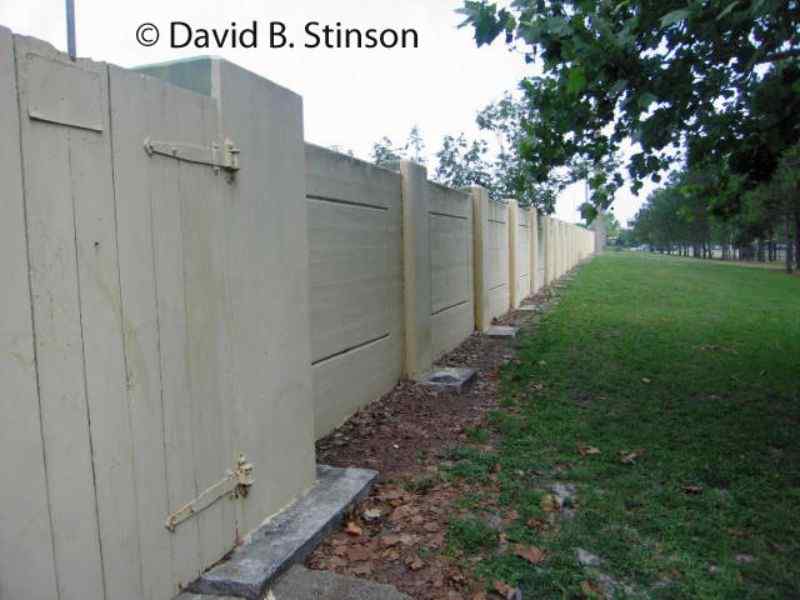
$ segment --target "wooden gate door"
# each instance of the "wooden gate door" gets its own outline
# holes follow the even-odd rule
[[[232,503],[237,483],[237,456],[226,401],[228,362],[225,304],[224,215],[234,153],[218,137],[219,117],[215,100],[124,69],[109,67],[121,289],[131,425],[137,491],[144,598],[167,598],[166,589],[175,592],[235,545],[241,500]]]

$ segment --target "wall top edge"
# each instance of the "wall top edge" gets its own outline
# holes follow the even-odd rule
[[[336,151],[326,147],[309,142],[305,142],[306,151],[311,151],[326,154],[338,160],[347,162],[386,173],[398,177],[400,176],[399,171],[372,163],[368,161]]]

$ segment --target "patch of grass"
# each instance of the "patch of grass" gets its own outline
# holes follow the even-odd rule
[[[653,598],[800,598],[800,280],[778,272],[665,257],[618,253],[599,257],[581,269],[558,303],[520,343],[517,360],[507,366],[501,377],[505,399],[514,398],[514,414],[501,410],[490,416],[490,424],[501,436],[496,457],[482,457],[473,450],[462,450],[452,472],[468,477],[486,477],[493,462],[499,462],[500,501],[505,509],[515,509],[523,519],[541,516],[542,486],[561,481],[576,485],[575,518],[558,517],[557,534],[521,529],[518,522],[508,534],[547,550],[547,562],[535,568],[507,555],[484,560],[479,568],[483,575],[517,584],[543,598],[580,596],[582,582],[596,577],[576,563],[575,548],[585,549],[603,558],[601,571]],[[447,532],[453,544],[470,537],[460,525]]]
[[[482,427],[478,426],[466,428],[465,432],[468,440],[473,443],[478,444],[485,444],[489,439],[489,431]]]
[[[457,518],[450,521],[447,532],[448,547],[452,551],[469,555],[475,554],[483,550],[494,548],[498,542],[498,533],[478,518]]]
[[[493,453],[487,453],[471,447],[463,447],[454,449],[449,455],[449,460],[455,463],[446,470],[450,475],[470,481],[477,482],[485,482],[488,478],[490,472],[497,462],[497,456]]]

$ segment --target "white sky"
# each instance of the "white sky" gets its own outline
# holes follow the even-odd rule
[[[374,142],[387,135],[396,143],[403,142],[412,126],[419,125],[430,154],[439,148],[443,135],[464,132],[470,137],[478,136],[475,114],[533,72],[518,53],[510,53],[503,44],[477,49],[469,29],[456,29],[462,17],[453,11],[463,4],[458,0],[90,0],[75,0],[78,54],[127,67],[202,54],[217,54],[303,95],[306,139],[319,145],[344,147],[367,159]],[[303,49],[303,27],[309,21],[363,28],[414,28],[419,32],[419,49]],[[62,50],[66,48],[64,0],[0,0],[0,24],[20,33],[42,38]],[[182,20],[195,27],[227,27],[234,20],[240,28],[256,19],[260,23],[261,47],[254,49],[170,49],[168,41],[168,22]],[[577,184],[563,193],[557,205],[556,216],[569,222],[580,220],[575,208],[583,201],[583,184]],[[264,32],[269,21],[283,21],[297,43],[294,49],[269,49]],[[623,224],[636,212],[645,194],[635,197],[627,190],[618,193],[613,210]],[[158,45],[145,49],[135,41],[135,30],[143,22],[152,22],[162,30]]]

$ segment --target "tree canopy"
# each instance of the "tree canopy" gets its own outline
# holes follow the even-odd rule
[[[541,184],[548,181],[558,168],[594,165],[592,205],[602,209],[611,204],[615,190],[625,182],[622,170],[599,167],[614,160],[628,144],[633,148],[626,166],[635,191],[648,176],[658,183],[666,169],[680,162],[693,166],[710,161],[724,162],[754,186],[769,179],[777,169],[782,153],[800,140],[800,5],[797,0],[514,0],[505,9],[492,2],[467,0],[460,12],[467,16],[463,25],[472,26],[477,45],[489,44],[502,35],[507,44],[522,48],[525,61],[540,64],[542,72],[520,82],[528,106],[518,139],[518,153],[528,177]]]

